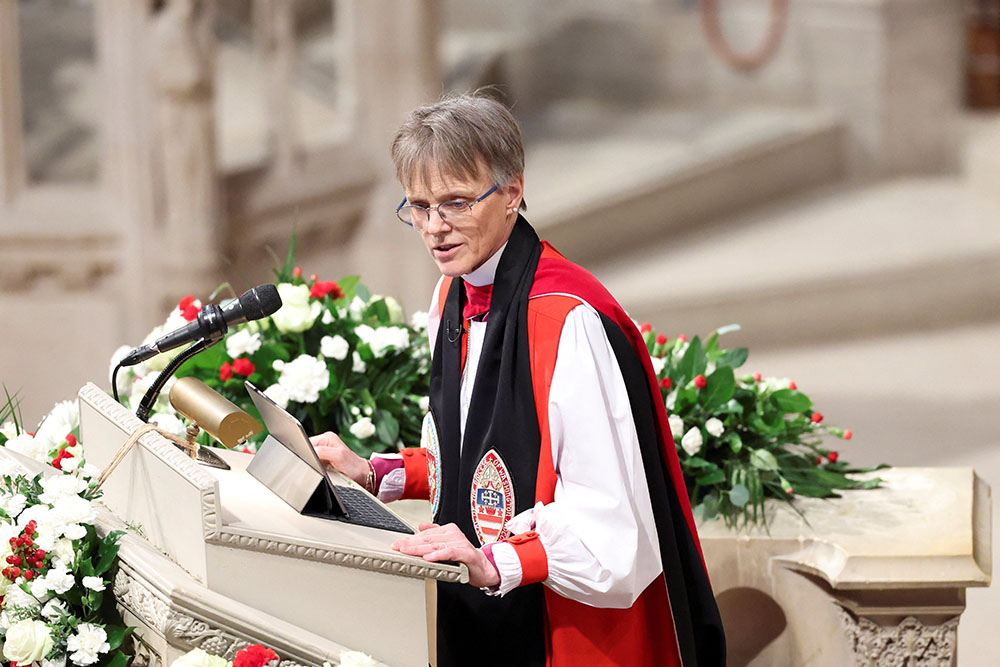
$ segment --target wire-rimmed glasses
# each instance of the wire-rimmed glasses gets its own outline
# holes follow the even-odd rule
[[[498,189],[498,184],[494,184],[486,193],[471,201],[467,201],[459,199],[443,202],[435,206],[430,207],[408,204],[405,197],[397,207],[396,212],[397,218],[403,223],[420,230],[424,229],[428,224],[431,210],[436,210],[443,221],[454,224],[459,223],[471,217],[473,207]]]

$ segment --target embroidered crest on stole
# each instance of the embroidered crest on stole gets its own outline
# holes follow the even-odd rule
[[[504,534],[506,524],[514,516],[514,492],[512,480],[508,470],[496,450],[491,449],[484,456],[477,466],[473,476],[471,492],[471,512],[473,525],[479,540],[482,545],[499,540]]]
[[[432,516],[437,516],[440,497],[441,475],[440,462],[440,446],[436,426],[432,413],[428,412],[425,416],[422,427],[422,439],[426,452],[429,492],[429,500],[431,504]]]

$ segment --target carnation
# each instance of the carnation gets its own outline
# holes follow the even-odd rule
[[[360,651],[346,650],[340,653],[339,660],[340,667],[375,667],[378,663],[370,656]]]
[[[429,315],[427,311],[416,311],[411,316],[410,323],[413,328],[419,331],[426,330],[428,323]]]
[[[85,588],[95,591],[103,591],[106,587],[106,583],[101,577],[95,576],[86,576],[82,578],[82,583]]]
[[[202,649],[194,649],[174,660],[170,667],[229,667],[229,662],[225,659],[221,657],[211,655]]]
[[[186,436],[186,427],[183,421],[177,416],[169,412],[158,412],[151,417],[149,421],[162,430],[182,438]]]
[[[288,391],[281,384],[275,384],[265,389],[263,393],[277,404],[283,408],[287,408],[290,399]]]
[[[366,369],[366,364],[361,358],[358,352],[354,351],[352,359],[353,358],[352,371],[356,373],[364,373]]]
[[[51,448],[47,443],[40,439],[35,438],[23,432],[22,434],[6,441],[6,447],[18,453],[38,461],[48,462],[48,452]]]
[[[70,475],[53,475],[39,481],[44,491],[39,496],[39,500],[43,502],[51,505],[55,504],[58,500],[64,497],[75,497],[88,488],[87,482]]]
[[[79,412],[76,401],[63,401],[56,404],[43,419],[35,434],[36,438],[50,443],[54,446],[63,442],[68,435],[79,427]]]
[[[313,403],[318,400],[320,391],[329,386],[330,374],[325,362],[310,355],[301,355],[290,362],[282,364],[279,369],[275,364],[276,370],[281,371],[278,383],[288,392],[289,400],[306,403]]]
[[[325,357],[337,360],[341,360],[345,359],[350,349],[348,341],[338,334],[334,336],[323,336],[320,342],[320,352]]]
[[[370,437],[375,434],[376,429],[370,417],[363,417],[350,426],[350,431],[356,438],[363,439]]]
[[[262,344],[260,333],[252,333],[246,328],[242,328],[231,334],[226,340],[226,349],[229,357],[235,359],[242,356],[248,356],[259,350]]]
[[[383,357],[389,349],[404,349],[409,346],[409,333],[405,328],[397,327],[381,327],[374,329],[366,325],[359,325],[355,331],[361,341],[368,344],[374,357],[379,358]]]
[[[233,667],[262,667],[270,662],[278,660],[279,657],[274,651],[259,644],[253,644],[242,649],[234,656]]]
[[[67,650],[72,652],[69,657],[74,664],[83,666],[92,664],[98,661],[100,653],[107,653],[110,649],[106,632],[102,627],[88,623],[80,623],[76,629],[76,633],[67,637]]]

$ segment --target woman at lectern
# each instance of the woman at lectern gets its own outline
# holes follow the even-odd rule
[[[433,347],[429,411],[419,447],[366,460],[351,452],[333,432],[313,437],[320,457],[384,499],[421,498],[431,501],[435,523],[421,525],[419,534],[399,539],[393,548],[430,561],[460,561],[468,566],[471,584],[438,584],[438,665],[724,665],[725,642],[661,397],[641,334],[619,304],[594,277],[540,239],[523,215],[524,161],[520,129],[510,112],[496,100],[477,94],[446,98],[413,111],[394,137],[391,155],[405,196],[394,213],[417,234],[442,274],[431,301],[428,331]]]

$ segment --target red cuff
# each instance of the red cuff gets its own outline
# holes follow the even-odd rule
[[[407,448],[402,450],[403,462],[405,473],[405,482],[401,499],[410,499],[429,500],[430,495],[426,454],[426,448]]]
[[[548,573],[546,552],[537,532],[533,530],[510,537],[506,541],[513,546],[520,561],[522,573],[521,586],[542,582],[547,579]]]

